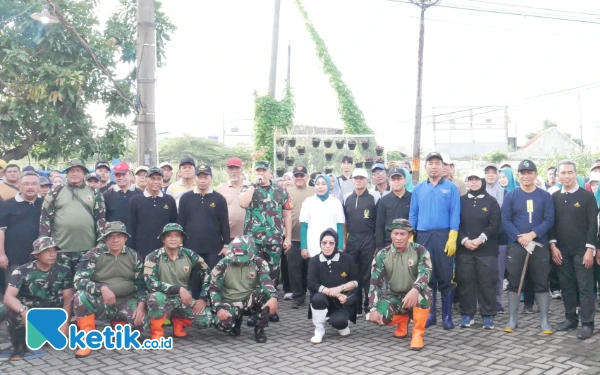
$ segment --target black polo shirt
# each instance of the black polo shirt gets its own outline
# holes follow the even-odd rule
[[[377,209],[377,203],[379,199],[374,193],[366,189],[361,195],[357,195],[355,190],[344,198],[344,211],[346,222],[347,231],[349,235],[370,234],[374,236],[375,232]]]
[[[33,242],[38,238],[41,212],[41,207],[44,199],[39,196],[33,204],[23,200],[19,193],[16,197],[9,199],[2,203],[0,210],[0,228],[5,228],[5,252],[9,260],[9,265],[21,265],[31,261],[30,255],[33,250]]]
[[[114,186],[116,186],[116,183],[112,181],[109,181],[106,186],[102,187],[99,189],[98,190],[103,194]]]
[[[153,197],[144,190],[141,194],[136,195],[131,199],[130,206],[129,224],[127,228],[131,236],[132,247],[141,255],[143,259],[151,252],[163,246],[162,240],[158,237],[167,223],[177,223],[177,207],[174,198],[161,192],[157,197]]]
[[[103,195],[106,209],[106,222],[119,221],[123,222],[126,226],[129,225],[130,205],[131,199],[135,196],[143,193],[142,189],[136,188],[133,184],[128,188],[124,194],[117,184],[104,191]]]
[[[391,240],[390,235],[385,228],[392,223],[393,219],[409,219],[411,196],[412,198],[412,193],[405,191],[402,197],[398,197],[394,192],[391,192],[379,200],[377,209],[376,230],[376,240],[377,248],[381,249],[391,244]]]
[[[179,208],[178,223],[182,226],[188,237],[184,242],[184,246],[194,251],[199,254],[218,254],[224,246],[230,242],[230,232],[227,202],[223,195],[211,189],[203,196],[197,187],[192,190],[183,194],[180,199]]]

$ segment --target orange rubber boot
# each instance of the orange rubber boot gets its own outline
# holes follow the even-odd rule
[[[166,319],[166,314],[164,314],[161,318],[157,319],[149,319],[150,327],[150,338],[153,339],[160,340],[161,337],[164,337],[164,331],[163,326],[164,322]]]
[[[412,339],[410,345],[410,350],[421,350],[424,346],[423,335],[425,331],[425,327],[429,314],[430,309],[421,309],[417,307],[413,307],[413,324]]]
[[[407,314],[395,314],[394,313],[392,322],[388,324],[388,325],[392,326],[397,324],[397,328],[394,333],[394,336],[398,338],[403,338],[407,336],[408,334],[408,329],[409,315]]]
[[[87,333],[95,329],[95,316],[96,315],[92,314],[85,317],[76,319],[77,325],[79,329]],[[76,358],[85,358],[91,354],[91,349],[86,347],[85,349],[79,349],[75,352]]]
[[[173,317],[171,320],[172,320],[173,326],[173,333],[175,337],[183,337],[187,336],[187,334],[184,328],[187,327],[191,326],[191,321],[190,319]]]

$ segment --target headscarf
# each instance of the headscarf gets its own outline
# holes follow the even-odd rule
[[[414,188],[412,177],[412,175],[407,168],[401,168],[404,170],[406,177],[405,190],[412,193]]]
[[[340,186],[336,183],[335,182],[333,188],[330,188],[329,194],[334,197],[342,201],[342,195]],[[337,180],[335,175],[331,174],[329,174],[328,177],[330,177],[330,181],[335,181]]]
[[[501,171],[507,178],[508,182],[507,186],[503,188],[508,192],[510,192],[516,188],[516,184],[514,180],[514,176],[512,170],[509,168],[502,168]]]
[[[338,252],[338,241],[339,241],[337,233],[334,229],[330,228],[327,229],[321,233],[319,241],[322,242],[323,238],[328,235],[332,236],[334,239],[335,244],[334,249],[334,251],[330,254],[332,255],[326,256],[321,250],[321,255],[323,255],[329,262]]]
[[[586,189],[585,182],[584,178],[581,176],[577,176],[577,182],[579,187],[583,189]]]
[[[315,179],[315,185],[316,187],[316,182],[321,178],[323,178],[325,181],[327,185],[327,190],[325,194],[321,195],[320,196],[317,192],[316,195],[321,201],[325,201],[329,196],[329,192],[331,184],[331,182],[328,176],[323,174],[319,174]]]
[[[538,176],[537,179],[538,182],[540,182],[540,186],[535,185],[537,186],[536,187],[542,190],[546,191],[545,183],[544,179],[540,176]]]
[[[468,194],[474,197],[478,197],[478,196],[486,193],[487,191],[486,192],[487,186],[486,188],[486,183],[485,179],[480,179],[481,183],[482,181],[481,187],[477,190],[474,191],[469,189]]]
[[[486,190],[489,195],[495,198],[500,206],[501,207],[502,207],[504,196],[506,192],[502,186],[500,184],[498,178],[497,178],[495,183],[493,184],[488,184],[487,181],[483,181],[486,186]]]

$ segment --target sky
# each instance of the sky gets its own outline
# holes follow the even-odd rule
[[[509,133],[516,133],[519,145],[526,142],[525,134],[539,130],[545,118],[557,122],[561,130],[579,138],[580,113],[584,142],[600,144],[600,80],[598,42],[600,31],[600,2],[593,0],[570,2],[555,0],[444,0],[426,12],[423,88],[423,147],[433,146],[432,112],[443,113],[457,110],[441,107],[485,107],[477,111],[489,111],[488,105],[508,106]],[[157,131],[172,135],[189,134],[201,136],[222,135],[223,126],[239,125],[242,133],[250,131],[253,115],[253,91],[266,95],[268,85],[274,0],[178,0],[163,2],[163,9],[178,28],[167,48],[166,66],[157,71],[156,102]],[[419,8],[401,0],[304,0],[303,4],[364,115],[367,123],[377,133],[377,143],[389,148],[411,148],[415,113],[419,19]],[[341,128],[336,95],[324,74],[313,43],[292,0],[281,0],[277,92],[280,97],[287,73],[287,45],[291,44],[291,84],[296,104],[295,124]],[[562,18],[569,16],[596,23],[572,22],[448,8],[448,6],[541,14]],[[98,16],[102,22],[117,8],[118,0],[101,0]],[[481,120],[504,121],[504,111],[481,115]],[[100,126],[105,120],[101,109],[96,106],[90,111]],[[598,85],[547,96],[540,95],[596,83]],[[562,10],[562,12],[528,9],[522,6]],[[458,119],[469,114],[461,111],[453,116]]]

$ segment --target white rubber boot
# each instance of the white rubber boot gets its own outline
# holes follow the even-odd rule
[[[345,329],[341,330],[338,330],[338,332],[341,336],[346,337],[344,336],[349,336],[351,332],[349,326],[349,324]]]
[[[323,337],[325,333],[325,328],[326,316],[328,311],[327,309],[317,310],[311,307],[313,325],[315,326],[314,336],[310,339],[312,344],[318,344],[322,342]]]

